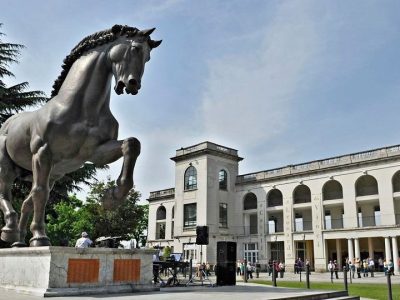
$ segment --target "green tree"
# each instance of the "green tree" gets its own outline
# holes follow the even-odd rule
[[[12,115],[29,107],[42,103],[47,100],[47,99],[43,91],[25,91],[29,86],[28,82],[24,82],[8,87],[3,80],[6,77],[14,77],[14,74],[9,69],[10,63],[18,63],[17,59],[20,54],[20,50],[24,48],[24,45],[12,43],[3,42],[2,37],[5,35],[0,31],[0,124],[1,124]],[[2,23],[0,23],[0,28],[2,27]]]
[[[116,186],[115,181],[108,180],[107,182],[101,182],[94,184],[87,198],[87,202],[91,207],[92,213],[96,215],[96,222],[94,234],[96,236],[120,236],[126,240],[134,238],[139,243],[142,236],[147,227],[148,209],[147,205],[142,205],[138,204],[141,195],[138,191],[132,190],[129,193],[125,201],[120,206],[113,210],[105,210],[101,204],[101,200],[107,189]]]
[[[71,196],[68,201],[63,201],[54,205],[54,215],[50,214],[47,215],[47,225],[48,235],[53,245],[59,245],[61,241],[67,239],[72,247],[76,240],[80,235],[82,231],[88,232],[90,237],[94,239],[102,236],[121,236],[125,241],[133,238],[137,240],[137,247],[147,227],[148,205],[139,205],[140,193],[134,190],[131,190],[126,200],[118,207],[111,211],[105,210],[101,204],[102,197],[107,189],[115,185],[115,181],[108,180],[107,182],[100,182],[93,184],[91,189],[84,204],[74,196]]]

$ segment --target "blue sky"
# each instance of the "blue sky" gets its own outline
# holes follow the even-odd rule
[[[174,164],[170,159],[177,149],[207,140],[237,149],[245,160],[240,163],[241,174],[380,147],[399,144],[400,80],[400,1],[394,1],[183,1],[179,0],[161,1],[70,1],[16,1],[2,0],[0,22],[4,24],[1,31],[8,35],[2,40],[25,44],[19,65],[11,65],[17,78],[6,83],[29,81],[31,89],[44,90],[49,96],[54,79],[59,75],[62,60],[83,37],[116,24],[125,24],[143,29],[157,27],[152,39],[163,39],[163,44],[153,52],[142,80],[142,88],[137,96],[112,94],[112,110],[120,124],[120,138],[135,136],[142,142],[142,153],[138,160],[135,175],[136,188],[147,198],[150,191],[174,187]],[[99,179],[118,176],[121,162],[116,162],[108,172],[99,174]]]

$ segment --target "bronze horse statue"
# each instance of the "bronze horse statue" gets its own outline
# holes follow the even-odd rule
[[[28,219],[33,209],[33,218],[30,228],[33,236],[30,240],[30,246],[47,246],[51,244],[45,230],[45,207],[54,182],[66,174],[78,169],[87,161],[99,166],[111,163],[123,156],[123,166],[115,187],[107,191],[102,202],[108,209],[123,201],[133,186],[133,172],[136,160],[140,153],[140,142],[135,138],[128,138],[124,140],[118,140],[118,123],[109,108],[112,75],[115,79],[115,92],[119,95],[124,92],[135,95],[141,87],[141,80],[146,62],[150,60],[150,51],[160,45],[161,41],[153,41],[150,36],[154,29],[140,31],[133,27],[116,25],[109,29],[95,33],[83,39],[64,60],[63,70],[53,86],[52,99],[36,111],[19,113],[8,119],[0,129],[0,207],[4,215],[5,225],[1,230],[1,240],[16,246],[26,246],[25,241]],[[32,181],[32,189],[22,204],[20,220],[12,205],[11,187],[16,178]]]

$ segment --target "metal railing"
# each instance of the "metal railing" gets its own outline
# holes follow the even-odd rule
[[[294,174],[339,166],[371,160],[380,158],[384,158],[394,156],[400,156],[400,145],[394,145],[396,146],[387,147],[373,150],[365,151],[347,155],[340,156],[294,165],[289,165],[284,167],[267,170],[259,172],[251,173],[237,176],[237,183],[245,183],[245,182],[261,180],[277,177]]]

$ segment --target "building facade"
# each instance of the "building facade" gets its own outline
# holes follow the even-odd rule
[[[292,269],[296,258],[309,259],[312,269],[325,272],[328,260],[336,259],[340,265],[348,258],[358,258],[391,259],[395,266],[395,271],[399,273],[400,199],[400,145],[372,150],[242,175],[238,173],[238,164],[242,159],[236,150],[209,142],[205,142],[190,147],[178,149],[172,159],[175,163],[175,188],[150,192],[149,203],[148,247],[172,247],[174,252],[182,252],[187,260],[191,258],[196,262],[216,263],[216,242],[221,241],[233,241],[237,243],[238,258],[265,264],[271,259],[284,261],[288,270]],[[209,229],[209,244],[205,246],[195,245],[197,225],[207,225]]]

